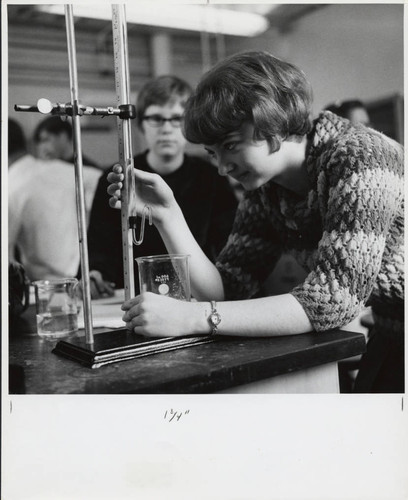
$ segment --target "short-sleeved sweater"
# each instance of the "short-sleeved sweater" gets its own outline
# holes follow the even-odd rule
[[[361,125],[355,125],[326,110],[319,115],[308,138],[305,163],[309,179],[310,190],[304,199],[271,181],[258,189],[246,193],[238,208],[233,228],[226,245],[217,259],[217,267],[222,275],[226,300],[254,297],[259,290],[262,282],[272,270],[282,252],[289,252],[308,272],[306,279],[291,292],[303,307],[315,330],[320,331],[343,326],[353,320],[366,305],[372,305],[375,321],[380,322],[390,331],[403,332],[404,263],[403,245],[404,215],[403,147],[380,133]]]

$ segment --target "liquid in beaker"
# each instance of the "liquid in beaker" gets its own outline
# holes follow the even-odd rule
[[[74,278],[66,278],[68,279],[50,280],[40,280],[34,282],[37,314],[37,331],[39,336],[47,340],[54,340],[71,336],[77,334],[78,328],[78,309],[76,289],[79,281]]]

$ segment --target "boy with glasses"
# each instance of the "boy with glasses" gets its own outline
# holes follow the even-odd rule
[[[184,106],[192,91],[191,87],[184,81],[174,76],[162,76],[148,82],[139,92],[136,106],[138,127],[143,135],[147,148],[145,152],[134,157],[134,167],[139,170],[160,174],[171,188],[186,218],[189,228],[206,255],[213,261],[225,243],[231,229],[237,202],[232,190],[227,180],[218,176],[216,168],[202,158],[184,154],[187,142],[182,133]],[[92,298],[96,298],[102,295],[113,295],[114,287],[123,288],[122,237],[120,212],[109,207],[107,191],[107,175],[103,175],[99,182],[94,199],[88,232],[88,243]],[[142,245],[133,247],[135,258],[139,256],[165,254],[167,250],[156,228],[147,226]],[[137,265],[135,267],[135,285],[138,290]]]

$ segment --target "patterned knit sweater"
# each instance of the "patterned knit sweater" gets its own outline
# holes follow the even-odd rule
[[[303,198],[271,182],[252,192],[247,192],[238,209],[233,229],[226,245],[218,257],[217,267],[222,274],[226,300],[254,297],[265,279],[273,269],[282,252],[289,252],[309,273],[304,281],[291,292],[303,307],[316,332],[342,326],[353,320],[366,305],[372,305],[375,320],[382,330],[403,332],[404,283],[403,250],[404,210],[403,147],[376,131],[349,122],[329,112],[322,112],[316,121],[308,139],[306,162],[310,188],[308,195]]]

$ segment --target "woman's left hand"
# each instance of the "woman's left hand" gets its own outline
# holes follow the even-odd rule
[[[123,317],[127,328],[135,333],[150,337],[175,337],[193,334],[197,333],[196,326],[194,320],[195,315],[192,308],[197,308],[197,303],[183,301],[149,292],[145,292],[129,300],[124,303],[121,308],[126,311]]]

